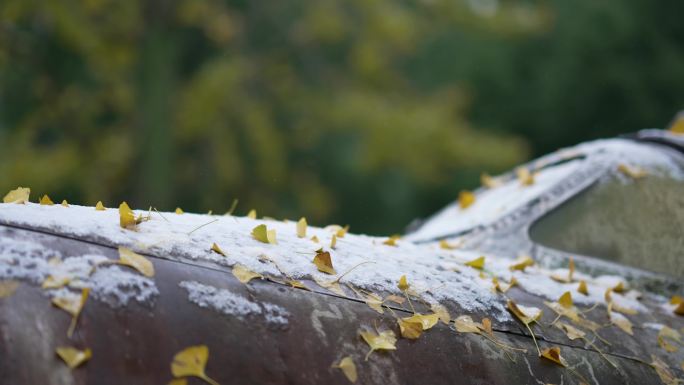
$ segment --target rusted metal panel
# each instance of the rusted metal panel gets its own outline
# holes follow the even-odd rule
[[[395,318],[387,312],[381,316],[359,301],[342,298],[326,293],[308,291],[266,281],[253,281],[244,286],[225,270],[152,257],[156,272],[154,279],[160,293],[150,305],[132,303],[116,309],[94,299],[87,302],[72,340],[65,335],[71,318],[68,314],[54,307],[38,286],[24,282],[13,296],[0,300],[0,379],[3,384],[162,384],[171,380],[170,363],[175,353],[190,345],[206,344],[211,352],[206,373],[222,384],[344,384],[349,383],[339,370],[330,366],[350,354],[358,366],[360,384],[520,384],[579,383],[579,377],[569,370],[538,358],[532,341],[516,323],[496,323],[496,335],[504,344],[527,349],[527,353],[507,353],[479,335],[457,333],[441,323],[415,341],[399,339],[396,352],[374,352],[364,361],[368,347],[359,337],[358,331],[363,327],[397,330]],[[647,358],[655,343],[655,337],[603,335],[616,342],[605,350],[618,354],[610,356],[620,369],[614,369],[597,353],[569,341],[550,327],[539,330],[538,336],[562,347],[563,354],[576,373],[595,384],[635,384],[658,383],[655,372],[648,366],[620,355]],[[178,283],[189,280],[227,290],[258,303],[273,303],[289,311],[287,325],[273,325],[257,314],[242,319],[197,306],[188,300],[188,294]],[[0,236],[34,240],[71,256],[95,252],[116,260],[118,255],[115,249],[93,243],[25,230],[0,227]],[[69,370],[53,351],[59,344],[92,348],[93,358],[80,368]],[[527,304],[542,307],[540,299],[520,291],[511,291],[511,297]],[[453,316],[465,313],[452,306]],[[543,322],[550,322],[552,315],[546,314]],[[398,314],[410,315],[406,311],[397,309]],[[475,313],[476,320],[487,315]],[[201,380],[191,379],[190,383],[200,384]]]

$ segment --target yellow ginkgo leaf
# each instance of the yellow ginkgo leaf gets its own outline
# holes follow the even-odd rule
[[[640,168],[627,166],[626,164],[620,164],[617,166],[617,170],[626,176],[633,179],[640,179],[646,176],[647,176],[647,172],[644,170]]]
[[[68,275],[59,275],[57,276],[53,275],[49,275],[43,282],[41,287],[44,289],[55,289],[63,287],[70,283],[72,279],[72,277]]]
[[[342,370],[343,373],[350,382],[355,383],[358,377],[357,374],[357,370],[355,365],[351,357],[347,356],[342,359],[339,363],[333,365],[333,367]]]
[[[91,349],[87,348],[84,350],[80,350],[72,347],[65,346],[56,348],[56,353],[67,365],[70,369],[74,369],[90,359],[92,355]]]
[[[410,339],[418,339],[423,331],[422,326],[420,322],[411,322],[404,319],[398,319],[397,321],[400,328],[400,333],[403,338]]]
[[[558,328],[565,332],[566,336],[571,340],[574,340],[580,338],[580,339],[585,337],[586,333],[579,329],[569,324],[562,322],[556,322],[554,325]]]
[[[106,209],[101,200],[96,203],[95,210],[98,211],[105,211]]]
[[[522,186],[528,186],[534,184],[534,174],[529,171],[530,170],[524,167],[520,167],[515,170],[516,175]]]
[[[358,291],[354,290],[358,296],[360,296],[369,307],[375,311],[380,314],[384,314],[384,311],[382,307],[383,301],[382,297],[374,293],[359,293]]]
[[[464,264],[466,265],[479,270],[483,269],[485,264],[485,259],[484,255],[479,257]]]
[[[258,241],[265,243],[273,244],[277,244],[276,237],[276,232],[274,229],[268,230],[266,224],[262,224],[255,227],[252,231],[252,237]]]
[[[508,284],[500,282],[497,277],[492,278],[492,280],[494,287],[495,291],[499,291],[502,293],[506,293],[511,287],[516,286],[518,282],[516,278],[512,277],[510,282]]]
[[[0,281],[0,298],[6,298],[14,294],[19,285],[19,281],[10,280],[8,281]]]
[[[463,333],[475,333],[479,334],[481,331],[482,325],[473,321],[471,317],[466,315],[463,315],[458,317],[454,320],[454,324],[457,331]]]
[[[663,325],[658,333],[657,337],[658,345],[665,350],[670,353],[677,352],[679,348],[675,344],[682,344],[681,334],[676,330],[664,325]]]
[[[257,218],[257,213],[255,209],[251,209],[248,213],[246,218],[255,219]]]
[[[531,323],[537,321],[541,318],[542,314],[542,310],[534,307],[528,307],[520,305],[515,304],[510,298],[507,302],[507,307],[511,313],[515,315],[515,317],[523,323],[532,336],[539,355],[541,355],[541,351],[540,351],[536,341],[536,337],[533,332],[530,326]]]
[[[145,257],[141,255],[136,253],[129,249],[124,247],[119,247],[119,259],[118,264],[126,266],[133,268],[148,277],[154,277],[154,267],[151,261]]]
[[[609,303],[607,307],[608,314],[610,322],[622,330],[629,335],[633,335],[633,326],[630,320],[623,315],[619,313],[612,311],[612,303]]]
[[[530,257],[526,255],[524,255],[517,258],[512,265],[509,266],[509,270],[513,271],[517,270],[522,271],[527,267],[532,266],[535,264],[534,260]]]
[[[187,385],[187,379],[185,378],[180,378],[178,379],[174,379],[167,383],[167,385]]]
[[[232,273],[241,283],[246,284],[253,279],[257,278],[264,279],[263,275],[255,272],[240,264],[235,264],[232,269]]]
[[[439,317],[436,313],[424,315],[417,313],[409,317],[402,318],[403,321],[410,322],[419,323],[423,330],[428,330],[437,324]]]
[[[88,288],[83,288],[80,297],[74,296],[57,296],[52,299],[52,304],[60,308],[68,313],[72,316],[72,320],[66,336],[71,337],[75,329],[78,318],[84,306],[89,295],[90,289]]]
[[[224,256],[226,256],[226,254],[222,250],[216,243],[212,243],[210,250]]]
[[[44,195],[40,198],[39,203],[41,205],[54,205],[54,203],[49,197],[46,193],[45,195]]]
[[[338,229],[337,230],[335,234],[337,238],[344,238],[344,237],[347,233],[350,227],[351,226],[347,225],[343,227]]]
[[[297,236],[300,238],[306,238],[307,224],[306,218],[303,217],[297,222],[296,227]]]
[[[205,345],[200,345],[196,346],[192,346],[185,349],[175,355],[171,364],[171,371],[173,376],[178,378],[192,376],[197,377],[213,385],[217,385],[219,384],[205,374],[205,369],[209,355],[209,348]]]
[[[476,198],[475,194],[470,191],[466,190],[463,190],[459,192],[458,201],[459,207],[463,210],[467,208],[473,204],[475,202]]]
[[[567,308],[572,308],[573,306],[573,302],[571,292],[567,291],[559,298],[558,303],[564,307]]]
[[[492,177],[486,173],[482,173],[480,177],[480,179],[481,185],[489,189],[495,188],[501,185],[501,181],[497,178]]]
[[[560,348],[558,347],[553,347],[542,350],[541,357],[542,357],[555,363],[558,365],[565,367],[567,366],[567,362],[565,360],[561,355]]]
[[[451,318],[447,308],[444,306],[438,303],[434,303],[432,304],[431,305],[431,309],[438,317],[440,321],[446,325],[449,325]]]
[[[315,235],[310,238],[311,241],[316,243],[320,243],[320,242],[317,236]]]
[[[491,320],[488,318],[483,318],[482,323],[481,321],[482,326],[482,330],[489,336],[494,339],[494,335],[491,323]]]
[[[652,361],[651,366],[656,372],[663,384],[668,385],[677,385],[681,382],[672,372],[668,365],[658,357],[654,355],[651,355]]]
[[[380,350],[396,350],[396,337],[393,331],[389,330],[385,330],[377,334],[372,331],[367,331],[359,332],[364,341],[369,345],[371,349],[367,354],[365,358],[367,360],[369,356],[373,351]]]
[[[589,294],[586,282],[583,280],[582,279],[579,283],[577,290],[580,293],[586,296],[587,295]]]
[[[175,210],[175,213],[181,215],[179,214],[184,214],[184,211],[179,207],[178,206]]]
[[[69,207],[69,205],[66,199],[64,199],[61,203],[61,205],[65,207]]]
[[[684,302],[684,298],[680,296],[676,295],[673,295],[670,300],[669,303],[672,305],[677,305]]]
[[[337,241],[337,236],[333,234],[331,238],[330,248],[333,249],[337,248],[336,247]]]
[[[389,238],[382,242],[384,245],[393,246],[397,246],[397,244],[396,242],[402,237],[399,235],[393,235],[389,237]]]
[[[125,201],[120,204],[119,209],[120,223],[120,227],[130,229],[134,229],[138,223],[136,220],[134,213]]]
[[[331,258],[330,253],[319,250],[312,261],[319,271],[329,274],[333,275],[337,274],[333,266]]]
[[[673,310],[674,313],[680,315],[684,315],[684,302],[682,302],[678,304]]]
[[[452,250],[456,249],[460,247],[460,243],[458,244],[449,244],[447,240],[443,239],[444,240],[440,240],[439,245],[440,248],[443,249],[448,250]]]
[[[339,296],[346,297],[347,295],[342,288],[340,284],[337,280],[331,281],[329,281],[315,277],[314,276],[314,281],[320,286],[331,291],[332,292],[339,295]]]
[[[23,204],[29,201],[30,192],[30,188],[18,187],[19,188],[9,191],[3,198],[3,203],[12,203]]]
[[[398,304],[401,305],[405,302],[406,302],[406,298],[401,296],[394,295],[390,295],[385,298],[385,301],[390,301]]]
[[[402,291],[407,291],[410,285],[407,281],[406,275],[402,275],[399,280],[397,287]]]

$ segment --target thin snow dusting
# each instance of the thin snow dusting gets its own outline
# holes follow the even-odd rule
[[[283,308],[277,305],[265,302],[256,303],[249,300],[226,289],[221,289],[194,281],[183,281],[178,285],[188,292],[188,300],[202,308],[207,308],[218,312],[225,315],[234,316],[242,320],[251,315],[261,315],[265,318],[267,323],[280,326],[287,325],[289,313]]]
[[[94,267],[100,262],[107,260],[106,256],[91,254],[64,257],[60,252],[43,246],[38,243],[8,238],[0,238],[0,279],[12,279],[23,280],[36,285],[40,285],[50,276],[56,280],[64,279],[69,281],[66,287],[55,289],[45,289],[44,291],[49,297],[74,295],[83,288],[90,288],[92,297],[113,307],[126,306],[131,300],[148,305],[159,293],[153,280],[135,273],[116,266],[100,266],[91,274]]]

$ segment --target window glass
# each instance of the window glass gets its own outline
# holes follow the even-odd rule
[[[538,220],[531,228],[530,235],[534,241],[548,247],[569,252],[608,260],[622,264],[666,274],[675,277],[684,278],[684,182],[669,178],[649,175],[644,178],[627,182],[613,178],[596,184]]]

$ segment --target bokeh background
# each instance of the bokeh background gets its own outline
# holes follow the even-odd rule
[[[652,127],[662,127],[684,104],[684,7],[682,0],[550,0],[528,1],[484,0],[283,0],[273,1],[173,0],[160,1],[68,0],[1,0],[0,5],[0,191],[30,185],[34,199],[46,192],[55,200],[94,205],[98,199],[113,207],[124,199],[136,207],[223,213],[239,197],[238,215],[256,207],[259,214],[284,219],[306,215],[310,224],[351,224],[352,231],[379,234],[401,232],[413,218],[427,216],[454,199],[460,189],[476,187],[481,172],[498,173],[531,158],[577,142]]]

